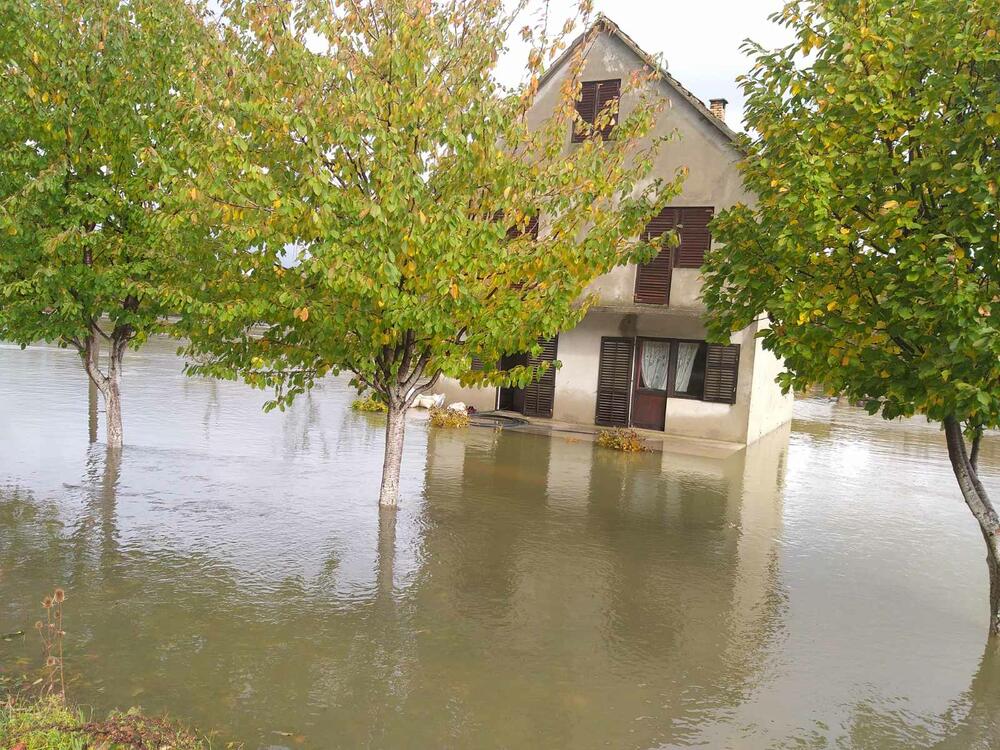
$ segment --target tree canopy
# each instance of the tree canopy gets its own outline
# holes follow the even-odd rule
[[[186,64],[205,30],[200,6],[179,0],[0,0],[0,249],[0,337],[26,345],[39,339],[78,349],[89,374],[104,395],[108,406],[109,445],[122,442],[118,394],[122,356],[129,345],[138,346],[150,333],[159,330],[167,314],[178,312],[170,288],[196,278],[211,245],[203,228],[186,220],[174,199],[176,163],[187,134],[181,130],[181,92],[190,82]],[[110,353],[104,366],[93,355],[103,340]]]
[[[766,314],[773,325],[762,333],[763,346],[784,359],[783,387],[802,389],[815,384],[862,402],[887,419],[917,413],[945,423],[955,466],[971,483],[962,489],[991,546],[993,626],[1000,633],[999,521],[975,473],[975,454],[982,428],[1000,427],[1000,119],[1000,3],[996,0],[822,0],[790,3],[774,18],[795,33],[795,43],[773,51],[750,44],[756,63],[741,82],[747,95],[746,124],[755,135],[747,141],[742,177],[758,203],[737,206],[716,218],[712,231],[725,246],[707,260],[705,295],[714,335],[723,336]],[[975,440],[970,455],[961,439],[961,427]]]
[[[212,286],[196,298],[201,310],[185,322],[193,353],[202,359],[193,370],[276,389],[276,405],[283,405],[328,373],[350,371],[357,386],[371,390],[389,406],[389,433],[416,396],[446,374],[471,382],[528,383],[540,370],[522,367],[503,373],[491,365],[504,354],[537,349],[538,339],[575,325],[586,311],[585,288],[594,278],[616,266],[654,251],[638,238],[649,217],[679,189],[680,180],[655,180],[650,171],[660,140],[649,136],[659,107],[651,71],[639,71],[592,124],[576,123],[589,134],[582,144],[570,146],[583,54],[572,55],[566,83],[540,82],[542,68],[563,48],[571,23],[555,36],[529,24],[522,32],[532,48],[524,87],[505,91],[494,72],[510,29],[525,8],[508,13],[500,0],[359,0],[356,4],[232,2],[225,7],[226,49],[235,50],[221,89],[205,93],[206,129],[220,134],[220,151],[196,169],[205,219],[242,236],[242,251],[220,257]],[[488,365],[473,371],[473,356]]]

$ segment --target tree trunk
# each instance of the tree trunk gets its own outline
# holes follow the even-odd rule
[[[96,443],[98,439],[98,388],[96,383],[89,373],[99,367],[100,348],[99,343],[95,338],[92,342],[86,355],[89,358],[90,366],[86,368],[88,372],[88,434],[90,443]]]
[[[97,334],[92,332],[87,339],[81,352],[84,368],[92,384],[101,394],[105,404],[107,444],[108,449],[120,449],[123,444],[123,433],[121,403],[121,368],[128,339],[121,337],[115,337],[110,348],[109,357],[108,376],[101,372],[98,357],[95,353],[99,346]]]
[[[400,477],[400,471],[404,439],[405,417],[408,406],[405,401],[390,398],[388,403],[383,470],[379,501],[380,506],[384,508],[395,508],[398,504]]]
[[[104,394],[105,400],[107,424],[106,428],[107,436],[106,440],[108,449],[120,449],[123,445],[123,429],[121,405],[120,374],[116,367],[112,367],[112,373],[109,377],[107,389]]]
[[[965,502],[978,522],[987,546],[987,562],[990,584],[990,618],[989,633],[995,637],[1000,637],[1000,519],[978,477],[976,469],[968,454],[961,423],[953,417],[949,417],[944,420],[944,424],[950,460]]]

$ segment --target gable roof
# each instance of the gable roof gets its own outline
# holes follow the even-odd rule
[[[545,84],[571,57],[578,48],[594,33],[603,31],[618,39],[630,49],[643,63],[651,68],[663,81],[692,106],[705,119],[711,124],[735,146],[740,136],[723,121],[714,115],[703,102],[671,75],[653,56],[646,52],[612,20],[603,14],[599,13],[590,27],[578,36],[545,72],[539,82],[539,87]]]

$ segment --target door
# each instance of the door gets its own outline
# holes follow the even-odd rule
[[[633,387],[631,425],[642,428],[663,431],[665,427],[665,413],[670,365],[671,341],[658,339],[638,338],[636,342]]]
[[[522,413],[524,406],[524,390],[519,388],[509,387],[500,387],[498,406],[500,410]],[[515,367],[528,365],[528,356],[525,354],[505,355],[501,360],[500,366],[502,370],[508,370]]]
[[[551,418],[553,414],[554,402],[555,378],[556,370],[554,366],[550,366],[542,377],[528,385],[524,390],[523,411],[524,416],[543,417]],[[528,356],[528,366],[537,366],[543,362],[554,363],[557,357],[558,341],[558,336],[547,340],[539,339],[542,349],[538,357]]]

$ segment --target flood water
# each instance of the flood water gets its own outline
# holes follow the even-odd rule
[[[0,666],[8,676],[39,665],[32,629],[43,594],[64,585],[70,698],[98,709],[138,704],[256,748],[827,748],[1000,747],[1000,653],[986,648],[986,580],[983,539],[959,496],[938,429],[921,421],[888,423],[819,399],[798,401],[793,425],[724,460],[672,454],[621,456],[583,441],[488,429],[433,430],[417,419],[408,428],[401,509],[380,521],[376,500],[382,448],[381,417],[352,413],[346,381],[332,380],[285,413],[262,414],[264,395],[240,384],[185,378],[171,342],[155,341],[128,358],[125,384],[126,448],[118,461],[88,441],[88,389],[75,353],[48,347],[0,347],[0,633],[28,629],[28,637],[0,643]],[[1000,496],[1000,452],[988,444],[981,462],[985,482]]]

